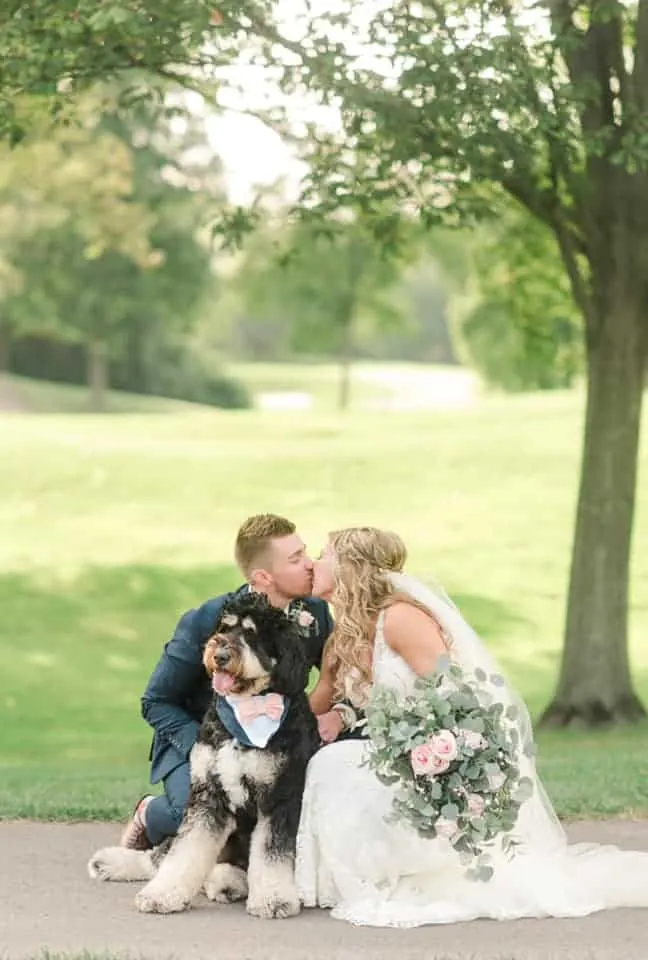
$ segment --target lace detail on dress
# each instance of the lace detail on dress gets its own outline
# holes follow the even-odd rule
[[[374,684],[393,689],[405,695],[412,691],[417,676],[399,654],[392,650],[387,643],[384,636],[384,627],[385,611],[383,610],[378,617],[374,645],[373,676]]]
[[[365,710],[370,700],[372,687],[376,683],[382,686],[388,686],[403,692],[411,690],[416,676],[402,658],[389,647],[384,638],[384,623],[386,611],[382,610],[379,614],[376,622],[373,653],[372,674],[373,683],[363,682],[360,672],[357,667],[352,667],[344,680],[344,692],[345,696],[356,710]]]

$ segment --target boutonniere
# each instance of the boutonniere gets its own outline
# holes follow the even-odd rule
[[[298,612],[297,621],[299,625],[305,628],[310,628],[314,622],[315,618],[308,610],[303,609]]]
[[[297,604],[290,610],[289,615],[291,619],[293,619],[302,630],[308,633],[313,627],[313,625],[318,626],[316,620],[312,613],[302,604]]]

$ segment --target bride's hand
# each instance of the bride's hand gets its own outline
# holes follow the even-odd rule
[[[343,729],[343,721],[339,711],[332,710],[317,717],[318,726],[320,738],[324,743],[331,743],[339,736]]]

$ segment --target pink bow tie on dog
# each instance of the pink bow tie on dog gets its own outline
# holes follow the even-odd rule
[[[272,693],[267,695],[259,696],[243,697],[236,700],[232,699],[236,706],[236,710],[240,719],[244,723],[248,723],[263,715],[274,721],[278,721],[282,718],[284,707],[283,697],[280,694]]]

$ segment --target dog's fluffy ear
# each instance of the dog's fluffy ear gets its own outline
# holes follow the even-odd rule
[[[276,632],[275,637],[276,663],[272,671],[271,682],[272,689],[279,693],[294,697],[304,692],[308,681],[309,673],[309,667],[303,645],[303,640],[299,631],[292,623],[284,623]]]
[[[203,652],[203,665],[209,676],[211,677],[216,670],[216,665],[214,660],[214,656],[217,643],[214,637],[212,635],[206,642]]]

